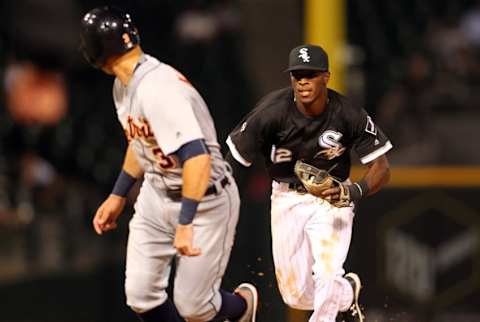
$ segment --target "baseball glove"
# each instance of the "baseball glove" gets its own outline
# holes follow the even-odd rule
[[[301,181],[308,193],[321,198],[327,201],[334,206],[339,207],[348,207],[351,201],[349,188],[344,185],[337,179],[329,174],[329,171],[319,169],[302,161],[298,160],[295,165],[294,170],[295,174]],[[332,200],[331,196],[322,196],[322,192],[333,187],[339,187],[339,199]]]

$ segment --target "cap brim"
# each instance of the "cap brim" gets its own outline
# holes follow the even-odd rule
[[[286,72],[290,72],[296,70],[313,70],[317,71],[326,72],[328,71],[328,69],[316,67],[311,67],[303,65],[297,65],[288,68],[283,71]]]

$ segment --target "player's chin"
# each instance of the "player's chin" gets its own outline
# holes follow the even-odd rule
[[[301,96],[296,98],[303,104],[310,104],[315,100],[313,96],[311,95],[307,96]]]

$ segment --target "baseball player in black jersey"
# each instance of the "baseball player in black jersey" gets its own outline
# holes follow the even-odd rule
[[[229,135],[227,141],[230,151],[228,158],[237,172],[263,157],[268,173],[272,179],[271,214],[272,245],[276,276],[281,295],[286,304],[296,309],[314,310],[309,322],[333,322],[338,315],[344,321],[364,322],[364,315],[358,302],[362,282],[356,273],[344,274],[343,265],[347,255],[351,238],[355,204],[359,200],[378,191],[389,179],[389,163],[385,155],[392,147],[390,141],[364,110],[353,105],[346,97],[327,87],[330,76],[327,53],[320,47],[312,45],[301,45],[290,51],[288,71],[291,79],[291,86],[273,92],[265,96]],[[351,182],[349,176],[351,163],[350,154],[351,149],[357,154],[361,162],[369,167],[359,182]]]

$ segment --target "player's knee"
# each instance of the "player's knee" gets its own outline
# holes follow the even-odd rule
[[[194,298],[186,296],[185,298],[175,296],[175,305],[179,313],[182,317],[188,321],[209,321],[215,316],[216,312],[210,303],[204,299],[198,298]]]
[[[127,273],[125,281],[125,292],[128,306],[134,311],[138,313],[142,313],[156,307],[165,301],[167,297],[165,290],[155,285],[155,279],[151,276],[144,274]]]

